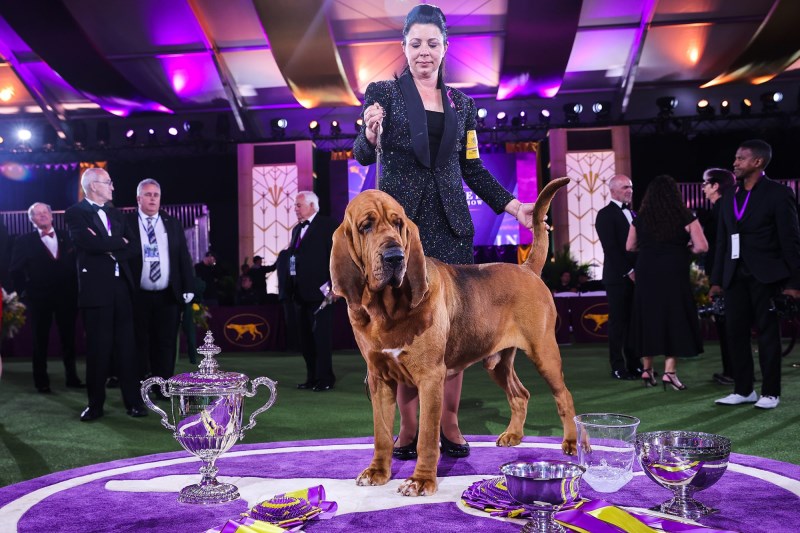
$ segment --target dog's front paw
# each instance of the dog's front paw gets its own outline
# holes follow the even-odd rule
[[[359,486],[377,486],[386,484],[390,478],[390,472],[381,470],[371,467],[369,467],[362,471],[356,479],[356,484]]]
[[[507,447],[516,446],[520,444],[522,439],[522,435],[514,433],[508,431],[504,431],[496,440],[496,445],[500,447]]]
[[[562,442],[562,451],[567,455],[576,455],[577,451],[577,446],[576,439],[572,438],[572,439],[565,438]]]
[[[427,479],[412,477],[405,480],[398,488],[399,493],[405,496],[429,496],[435,494],[437,491],[437,486],[436,479]]]

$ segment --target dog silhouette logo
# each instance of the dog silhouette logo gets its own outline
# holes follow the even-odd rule
[[[228,319],[225,324],[224,329],[224,334],[227,341],[234,345],[241,347],[249,348],[257,346],[265,341],[269,335],[270,331],[269,324],[260,316],[253,314],[238,314]]]
[[[580,323],[583,330],[587,333],[595,337],[603,338],[607,338],[608,334],[607,329],[607,325],[609,316],[607,303],[597,303],[586,308],[581,315]]]

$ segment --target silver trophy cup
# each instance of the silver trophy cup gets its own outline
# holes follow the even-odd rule
[[[243,437],[245,432],[255,426],[255,417],[270,408],[276,400],[276,382],[266,377],[260,377],[250,381],[245,374],[219,371],[215,357],[222,350],[215,345],[211,331],[207,331],[203,346],[196,351],[205,356],[196,372],[180,374],[166,380],[160,377],[152,377],[142,382],[141,393],[147,407],[159,414],[163,426],[173,431],[173,435],[180,445],[190,453],[200,458],[203,464],[200,470],[202,477],[199,483],[185,487],[180,492],[179,501],[184,503],[211,504],[227,502],[239,498],[238,488],[232,484],[220,483],[216,478],[218,469],[215,465],[215,460]],[[242,427],[244,397],[255,397],[259,385],[265,385],[270,392],[267,402],[252,413],[246,426]],[[149,392],[155,385],[159,386],[161,394],[170,400],[172,418],[151,400]]]

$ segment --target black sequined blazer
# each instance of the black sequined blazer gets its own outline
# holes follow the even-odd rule
[[[476,131],[476,111],[473,99],[456,89],[446,86],[442,94],[445,124],[436,162],[430,162],[427,119],[421,98],[410,74],[405,74],[394,80],[369,83],[365,94],[364,109],[378,101],[386,112],[381,139],[382,151],[380,188],[399,201],[410,218],[416,221],[425,216],[419,209],[427,180],[433,180],[437,186],[449,224],[456,236],[473,237],[474,228],[462,185],[462,178],[472,190],[497,213],[501,213],[513,197],[485,168],[480,158],[467,158],[467,131]],[[376,163],[376,149],[367,141],[363,125],[354,143],[354,157],[363,165]]]

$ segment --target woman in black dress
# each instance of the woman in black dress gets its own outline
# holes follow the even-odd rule
[[[643,361],[642,378],[646,387],[657,385],[653,368],[653,356],[666,355],[662,383],[665,389],[668,384],[676,390],[683,390],[687,387],[681,383],[676,374],[676,357],[694,357],[703,351],[699,328],[699,321],[690,283],[689,271],[692,253],[702,253],[709,249],[701,225],[684,203],[676,183],[672,177],[663,175],[654,179],[647,188],[639,213],[630,228],[626,246],[629,251],[638,251],[635,273],[634,311],[633,315],[634,331]]]
[[[461,179],[497,213],[508,212],[529,229],[532,225],[533,203],[521,203],[502,187],[483,165],[478,152],[476,113],[474,100],[458,90],[443,83],[442,75],[448,42],[445,16],[437,6],[420,4],[408,13],[403,30],[402,49],[408,62],[400,75],[393,80],[370,83],[365,93],[362,128],[354,143],[354,156],[363,165],[376,163],[378,155],[377,145],[380,141],[380,163],[379,188],[395,198],[418,227],[425,255],[450,264],[473,264],[473,242],[474,230]],[[469,455],[469,448],[458,427],[457,415],[463,374],[459,373],[446,379],[441,423],[442,451],[453,458]],[[397,397],[401,415],[401,425],[394,452],[396,459],[416,458],[416,442],[418,398],[415,389],[399,385]]]

